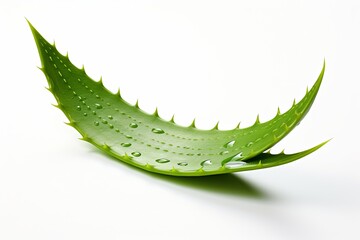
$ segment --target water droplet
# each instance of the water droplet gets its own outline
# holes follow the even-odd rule
[[[154,128],[153,127],[152,132],[158,134],[163,134],[164,132],[165,131],[159,128]]]
[[[131,154],[135,157],[140,157],[141,155],[141,153],[139,152],[132,152]]]
[[[114,118],[110,115],[107,117],[112,120]]]
[[[90,90],[90,93],[93,93],[93,90]]]
[[[66,83],[67,83],[67,81],[64,77],[63,82]]]
[[[201,167],[202,166],[205,167],[203,166],[208,166],[212,164],[211,160],[210,161],[209,159],[204,161],[201,163]]]
[[[225,165],[225,167],[226,167],[230,169],[237,168],[242,166],[246,164],[246,162],[240,161],[230,161],[231,162],[227,162]]]
[[[253,145],[253,142],[248,142],[250,143],[246,144],[246,147],[249,147]]]
[[[68,84],[68,89],[72,89],[73,88],[69,85]]]
[[[243,153],[241,152],[239,153],[232,158],[231,161],[237,161],[243,158],[243,154],[242,156]]]
[[[73,90],[73,95],[76,96],[78,94],[74,91]]]
[[[177,164],[180,166],[187,166],[189,164],[186,162],[181,162]]]
[[[111,104],[109,103],[105,103],[108,105],[106,106],[111,106]]]
[[[161,159],[157,159],[156,162],[161,163],[167,163],[171,161],[165,158],[159,158]]]
[[[96,98],[100,98],[100,96],[98,95],[96,95]]]
[[[130,147],[131,145],[131,143],[121,143],[121,146],[126,147]]]
[[[223,151],[218,154],[222,155],[225,155],[229,153],[229,151]]]
[[[109,124],[110,129],[113,129],[115,127],[111,124]]]
[[[87,109],[90,110],[91,109],[90,106],[87,106]]]
[[[95,126],[99,126],[99,122],[97,121],[95,121],[94,124]]]
[[[102,109],[103,108],[101,104],[96,103],[95,105],[96,109]]]
[[[102,123],[105,124],[107,124],[108,123],[106,119],[102,119]]]
[[[92,111],[92,114],[95,115],[96,115],[96,111]]]
[[[76,107],[78,111],[81,111],[81,106],[78,106]]]
[[[78,98],[80,101],[83,100],[83,97],[79,96],[78,97]]]
[[[235,142],[235,140],[233,140],[229,142],[224,145],[225,148],[230,148],[234,146]]]
[[[137,128],[139,126],[135,123],[131,123],[128,125],[132,128]]]
[[[81,79],[78,78],[77,81],[80,82],[81,82]]]
[[[89,115],[87,113],[83,113],[84,117],[85,116]]]
[[[131,139],[132,139],[132,136],[128,135],[125,135],[126,138]]]

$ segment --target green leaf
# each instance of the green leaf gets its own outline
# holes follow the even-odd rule
[[[48,43],[33,26],[29,23],[37,45],[42,64],[41,69],[47,78],[49,89],[53,94],[59,107],[70,121],[68,124],[73,127],[82,135],[82,139],[89,142],[108,154],[122,161],[151,172],[180,176],[198,176],[219,174],[272,167],[290,162],[305,156],[316,150],[327,142],[322,143],[315,147],[302,152],[289,155],[281,154],[274,155],[262,152],[270,148],[288,134],[299,123],[309,110],[319,90],[324,74],[325,64],[316,82],[299,103],[295,104],[286,112],[282,114],[278,113],[273,119],[261,124],[258,117],[253,126],[245,128],[238,128],[231,130],[219,130],[217,125],[211,130],[201,130],[196,128],[195,120],[189,127],[183,127],[176,124],[173,119],[166,121],[160,118],[156,110],[152,116],[139,109],[138,104],[132,106],[122,99],[120,92],[113,94],[103,86],[102,80],[97,82],[88,77],[84,69],[79,69],[71,63],[68,57],[59,53],[55,46]]]

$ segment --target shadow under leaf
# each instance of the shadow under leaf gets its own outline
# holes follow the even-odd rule
[[[165,175],[160,174],[146,171],[142,169],[136,167],[125,163],[118,159],[114,157],[110,156],[94,147],[92,152],[105,156],[118,163],[131,169],[142,173],[150,177],[175,184],[191,188],[213,193],[224,194],[239,197],[244,197],[258,199],[268,199],[271,197],[258,187],[246,180],[235,174],[225,174],[215,175],[196,177],[184,177]]]
[[[145,173],[155,178],[170,182],[179,185],[201,190],[203,191],[229,195],[233,196],[253,198],[260,199],[268,199],[269,197],[266,193],[259,188],[248,181],[234,174],[226,174],[209,176],[197,177],[178,177],[162,175],[154,173]]]

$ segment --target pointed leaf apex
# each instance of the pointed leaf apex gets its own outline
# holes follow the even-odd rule
[[[119,97],[119,98],[123,98],[121,96],[121,92],[119,87],[118,90],[115,95]]]
[[[98,82],[98,83],[100,86],[104,86],[103,83],[103,81],[102,76],[101,76]]]
[[[260,124],[260,119],[259,114],[258,114],[254,124]]]
[[[86,136],[82,136],[84,137],[79,138],[79,140],[86,141],[86,142],[90,142],[90,138]]]
[[[240,129],[240,126],[241,122],[239,122],[235,128],[236,129]]]
[[[219,121],[218,121],[212,130],[219,130]]]
[[[50,104],[53,106],[57,108],[61,109],[60,105],[58,104]]]
[[[294,99],[293,102],[292,106],[293,108],[296,104],[296,99]]]
[[[39,69],[45,74],[46,74],[45,71],[46,70],[42,67],[38,67],[38,69]]]
[[[198,169],[197,172],[202,173],[204,172],[203,167],[202,167]]]
[[[188,127],[196,128],[196,122],[195,124],[196,120],[195,118],[194,118],[190,126]]]
[[[134,106],[139,109],[140,109],[139,104],[139,99],[137,99],[135,105]]]
[[[105,150],[109,150],[112,148],[110,146],[105,143],[106,144],[103,144],[102,148]]]
[[[155,112],[152,114],[156,117],[159,117],[158,110],[158,108],[156,106]]]
[[[278,106],[277,112],[277,116],[281,115],[281,112],[279,107]]]
[[[171,123],[175,123],[174,117],[175,119],[175,114],[173,114],[170,120]]]
[[[73,121],[69,121],[71,122],[65,122],[66,125],[74,127],[75,126],[75,122]]]

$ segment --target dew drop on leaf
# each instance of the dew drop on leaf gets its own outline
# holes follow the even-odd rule
[[[131,123],[128,125],[132,128],[137,128],[139,126],[135,123]]]
[[[140,157],[141,155],[141,153],[139,152],[132,152],[131,154],[135,157]]]
[[[234,146],[235,142],[235,140],[233,140],[229,142],[224,145],[225,148],[230,148]]]
[[[242,152],[239,153],[232,158],[231,161],[237,161],[243,158]]]
[[[246,164],[246,162],[240,161],[230,161],[231,162],[227,162],[225,165],[225,167],[226,167],[230,169],[237,168],[242,166]]]
[[[223,151],[218,154],[222,155],[225,155],[229,153],[229,151]]]
[[[177,164],[180,166],[187,166],[189,164],[186,162],[181,162]]]
[[[121,143],[121,146],[126,147],[130,147],[131,145],[131,143]]]
[[[95,105],[96,109],[102,109],[103,108],[101,104],[96,103]]]
[[[165,131],[159,128],[153,128],[152,131],[153,133],[158,134],[163,134],[164,132]]]
[[[159,158],[161,159],[157,159],[156,162],[161,163],[167,163],[171,161],[165,158]]]
[[[210,161],[209,159],[204,161],[201,163],[201,167],[202,166],[205,167],[203,166],[208,166],[212,164],[211,160]]]

